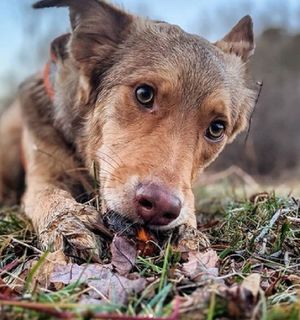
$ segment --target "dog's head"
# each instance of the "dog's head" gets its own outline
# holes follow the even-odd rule
[[[67,59],[63,53],[63,67],[61,72],[58,99],[61,106],[57,118],[63,117],[63,121],[68,123],[65,134],[73,139],[89,165],[95,163],[99,168],[103,211],[116,212],[134,221],[146,224],[153,228],[168,229],[184,223],[195,225],[194,199],[191,187],[195,177],[217,157],[227,143],[232,141],[237,134],[246,128],[249,116],[255,103],[256,92],[249,85],[246,74],[246,64],[254,49],[252,22],[249,16],[245,17],[221,40],[213,44],[196,35],[188,34],[178,27],[164,22],[148,20],[128,14],[102,1],[90,0],[45,0],[37,3],[35,7],[69,6],[72,30],[67,42]],[[66,111],[69,116],[62,116]]]

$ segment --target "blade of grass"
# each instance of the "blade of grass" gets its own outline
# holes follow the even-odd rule
[[[26,292],[28,291],[30,286],[32,283],[33,278],[36,273],[41,266],[42,266],[46,259],[49,253],[48,251],[45,251],[37,262],[30,271],[25,282],[24,289],[25,293]]]
[[[163,263],[163,267],[161,273],[159,288],[159,290],[160,292],[165,285],[167,280],[167,274],[169,261],[170,251],[171,253],[171,248],[170,241],[171,243],[171,238],[169,238],[165,252],[164,262]]]
[[[207,320],[213,320],[214,318],[216,303],[216,294],[214,290],[211,295],[211,296],[208,312],[207,316]]]

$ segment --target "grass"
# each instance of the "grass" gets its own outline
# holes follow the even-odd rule
[[[137,257],[136,271],[141,275],[152,279],[141,294],[130,297],[126,305],[117,305],[109,303],[97,305],[85,305],[77,303],[80,298],[89,288],[81,282],[57,288],[52,286],[44,287],[35,281],[38,269],[43,267],[48,255],[39,251],[36,246],[36,237],[29,222],[16,208],[4,209],[0,210],[0,266],[1,270],[0,297],[10,297],[9,301],[1,301],[0,318],[13,320],[18,319],[55,319],[60,318],[93,319],[105,319],[99,314],[112,313],[126,319],[130,316],[167,317],[174,320],[178,318],[173,313],[178,302],[183,319],[264,319],[268,320],[299,319],[300,315],[300,201],[290,196],[282,197],[272,192],[258,194],[250,199],[243,190],[241,193],[228,191],[228,181],[224,189],[218,184],[215,189],[200,188],[196,191],[200,200],[205,196],[205,202],[199,202],[199,228],[208,235],[213,249],[217,251],[219,258],[219,278],[217,283],[210,280],[194,283],[178,274],[177,267],[181,257],[168,242],[160,255],[155,257]],[[242,284],[244,279],[254,273],[259,273],[261,277],[260,290],[256,301],[250,301],[248,297],[224,295],[217,286],[220,281],[228,287]],[[185,306],[189,299],[194,299],[188,307]],[[239,312],[235,305],[243,306]],[[29,265],[32,260],[38,261],[33,265]],[[245,310],[253,304],[253,309]],[[227,192],[220,195],[219,190]]]

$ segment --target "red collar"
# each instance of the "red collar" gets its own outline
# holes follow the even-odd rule
[[[55,94],[54,87],[54,78],[56,70],[56,65],[57,59],[56,55],[52,52],[51,53],[51,58],[45,66],[43,72],[43,79],[45,90],[50,100],[53,102]]]

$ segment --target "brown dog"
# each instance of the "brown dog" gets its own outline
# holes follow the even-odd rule
[[[177,26],[130,15],[104,2],[95,0],[44,0],[34,4],[35,8],[69,6],[72,31],[52,42],[53,70],[46,69],[44,75],[36,75],[26,81],[21,87],[18,101],[2,116],[0,142],[0,202],[16,201],[22,175],[22,162],[26,172],[26,191],[23,198],[25,212],[31,219],[38,233],[42,248],[50,247],[54,250],[68,246],[74,248],[74,254],[87,259],[93,249],[100,248],[92,228],[101,217],[95,208],[82,203],[81,194],[91,194],[97,187],[101,196],[101,213],[110,216],[121,216],[135,223],[146,224],[149,228],[168,230],[183,224],[196,227],[192,184],[199,173],[215,159],[227,143],[232,141],[238,133],[245,129],[255,102],[256,93],[247,79],[246,64],[254,49],[252,22],[249,16],[245,17],[221,40],[213,44],[198,36],[186,33]]]

